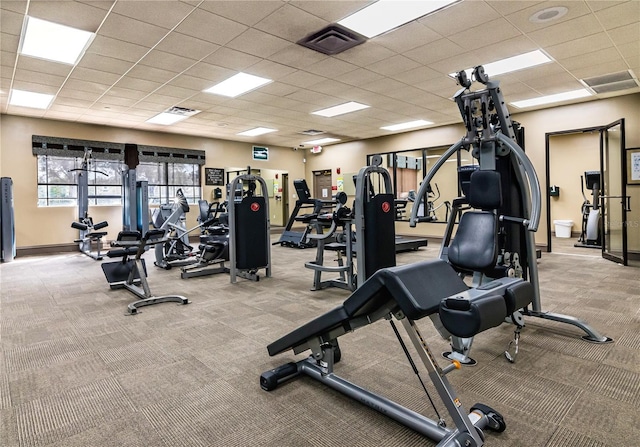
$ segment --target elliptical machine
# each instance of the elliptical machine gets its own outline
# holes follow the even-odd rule
[[[582,207],[582,224],[580,237],[574,247],[602,249],[601,241],[600,224],[601,211],[599,205],[599,200],[601,180],[600,171],[586,171],[581,178],[581,190],[584,200]],[[585,184],[587,189],[591,190],[593,203],[589,201],[585,194]]]

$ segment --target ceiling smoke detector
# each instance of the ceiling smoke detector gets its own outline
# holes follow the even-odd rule
[[[298,44],[327,55],[335,55],[360,44],[366,41],[365,37],[346,28],[338,24],[332,24],[320,30],[307,36],[297,42]]]
[[[631,89],[635,88],[639,86],[638,81],[631,70],[627,70],[623,71],[584,79],[580,80],[583,84],[599,94]]]

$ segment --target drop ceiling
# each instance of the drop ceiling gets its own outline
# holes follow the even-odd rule
[[[312,128],[326,133],[312,138],[337,137],[344,141],[369,138],[392,133],[379,127],[421,119],[435,123],[431,127],[460,122],[456,105],[449,99],[459,87],[446,74],[541,48],[553,59],[551,63],[497,77],[508,102],[584,88],[580,80],[628,70],[640,75],[640,1],[493,1],[465,0],[435,14],[423,17],[332,57],[295,44],[300,39],[368,5],[368,1],[174,1],[89,0],[81,1],[41,0],[1,1],[0,5],[1,43],[0,109],[1,113],[284,146],[296,146],[311,138],[301,133]],[[20,35],[26,15],[97,33],[81,60],[74,66],[18,55]],[[275,80],[270,84],[233,99],[202,92],[240,71]],[[7,104],[11,88],[56,95],[48,110],[31,109]],[[149,124],[144,121],[174,106],[202,111],[198,114],[171,126]],[[350,101],[370,105],[367,109],[330,118],[310,114],[315,111]],[[569,12],[555,21],[536,23],[528,19],[543,9],[563,5]],[[265,127],[279,130],[259,137],[242,137],[235,134],[256,127]],[[640,92],[633,84],[630,89],[601,93],[577,102]]]

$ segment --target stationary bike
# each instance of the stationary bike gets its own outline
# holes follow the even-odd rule
[[[573,246],[584,248],[592,248],[601,249],[602,247],[600,228],[600,222],[601,212],[598,201],[600,192],[601,182],[600,171],[586,171],[583,179],[581,175],[581,190],[584,200],[582,207],[582,218],[581,233],[577,243]],[[593,203],[589,201],[585,194],[585,184],[587,189],[591,190]]]

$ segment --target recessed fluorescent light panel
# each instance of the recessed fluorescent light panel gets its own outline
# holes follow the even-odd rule
[[[483,65],[486,74],[490,76],[496,76],[502,74],[516,71],[551,62],[551,59],[544,53],[540,50],[535,50],[530,52],[489,63]],[[468,77],[471,76],[473,69],[465,69]],[[450,76],[455,78],[456,73],[451,73]]]
[[[230,97],[236,97],[274,81],[269,79],[240,72],[237,74],[208,89],[204,90],[205,92]]]
[[[173,107],[147,120],[146,122],[151,124],[170,125],[174,124],[199,113],[199,110],[190,109],[181,107]]]
[[[579,89],[577,90],[535,98],[519,101],[511,102],[510,104],[518,108],[523,108],[536,106],[546,104],[575,99],[591,96],[591,94],[588,90],[584,89]]]
[[[62,25],[28,16],[21,41],[20,54],[24,55],[68,64],[76,64],[93,37],[94,33]]]
[[[319,145],[336,142],[342,140],[335,138],[331,138],[327,137],[329,138],[324,138],[316,140],[309,141],[303,142],[303,144],[308,145],[313,145],[311,146]]]
[[[416,121],[407,122],[382,127],[380,128],[384,130],[395,131],[402,130],[419,127],[433,124],[434,123],[429,121],[423,120],[414,120]]]
[[[277,129],[274,129],[262,127],[258,127],[256,128],[241,132],[235,135],[244,136],[257,136],[277,131]]]
[[[39,93],[13,89],[11,92],[9,103],[10,105],[34,108],[43,109],[47,109],[54,97],[54,95]]]
[[[311,114],[327,117],[332,117],[364,109],[370,107],[370,106],[362,104],[355,102],[350,102],[335,106],[325,109],[313,112]]]
[[[380,0],[339,21],[339,24],[369,38],[371,38],[393,29],[449,5],[456,3],[461,0],[404,1],[384,0]]]

